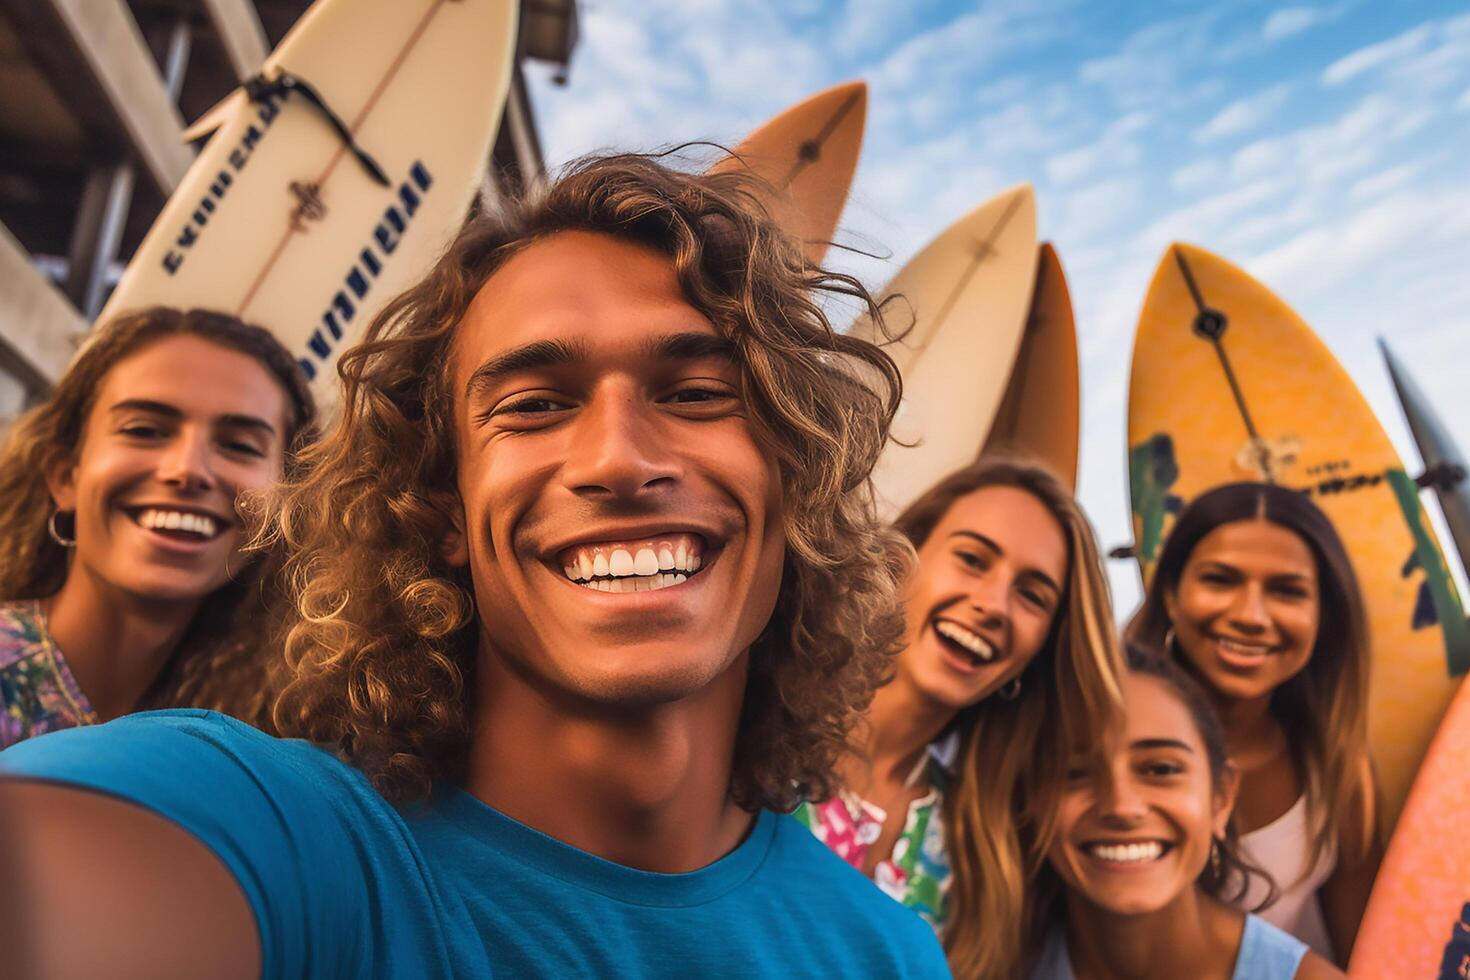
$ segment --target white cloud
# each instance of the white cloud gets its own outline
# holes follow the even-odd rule
[[[1260,126],[1278,112],[1285,103],[1290,93],[1290,86],[1282,83],[1237,100],[1226,106],[1201,127],[1195,130],[1193,137],[1197,143],[1206,143],[1241,134]]]
[[[1170,177],[1170,184],[1174,190],[1185,193],[1192,193],[1220,183],[1224,177],[1225,171],[1219,160],[1212,158],[1204,158],[1185,165],[1174,171]]]
[[[1388,40],[1363,47],[1335,61],[1326,68],[1322,75],[1323,83],[1330,86],[1341,84],[1366,72],[1414,55],[1428,44],[1434,32],[1431,24],[1423,24]]]
[[[1319,22],[1320,14],[1316,9],[1305,7],[1286,7],[1278,10],[1269,15],[1262,27],[1262,35],[1266,40],[1274,42],[1299,34]]]

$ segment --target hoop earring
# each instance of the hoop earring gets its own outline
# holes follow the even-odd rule
[[[1175,653],[1176,638],[1173,626],[1171,625],[1166,630],[1164,637],[1164,653],[1171,656]]]
[[[48,518],[47,527],[49,535],[54,542],[60,546],[68,549],[73,548],[78,544],[74,537],[69,539],[64,537],[58,530],[56,520],[61,511],[53,511]],[[75,527],[72,532],[75,533]]]
[[[1218,881],[1221,876],[1221,868],[1222,860],[1218,838],[1212,838],[1212,843],[1210,855],[1210,866],[1212,877]]]
[[[1000,688],[997,692],[1000,697],[1009,701],[1015,701],[1019,696],[1022,689],[1022,683],[1020,675],[1017,675]]]

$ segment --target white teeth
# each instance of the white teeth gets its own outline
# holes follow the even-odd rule
[[[1102,844],[1093,845],[1087,848],[1094,855],[1104,860],[1115,863],[1139,863],[1155,860],[1162,856],[1164,848],[1161,842],[1154,841],[1140,843],[1112,845]]]
[[[935,625],[936,632],[958,644],[984,661],[990,661],[995,655],[994,649],[990,644],[977,634],[955,623],[945,620],[939,620]]]
[[[674,552],[674,567],[681,570],[688,570],[687,565],[688,554],[686,545],[681,541],[677,546]]]
[[[605,576],[609,574],[609,563],[607,557],[599,551],[594,557],[592,564],[592,574],[595,576]]]
[[[160,510],[150,508],[138,513],[136,520],[139,525],[147,529],[160,529],[183,530],[206,538],[215,536],[218,530],[217,521],[209,516],[185,512]]]
[[[658,552],[658,568],[663,571],[671,570],[675,568],[675,556],[667,544],[661,546]]]
[[[632,556],[627,550],[619,548],[613,551],[608,561],[608,574],[615,576],[628,576],[634,574],[634,564]]]
[[[633,573],[642,577],[656,574],[660,569],[658,555],[650,548],[640,548],[634,557],[633,562]]]
[[[585,587],[602,592],[625,593],[655,591],[681,584],[687,580],[688,576],[680,573],[657,573],[649,576],[631,576],[620,578],[610,578],[578,583]]]

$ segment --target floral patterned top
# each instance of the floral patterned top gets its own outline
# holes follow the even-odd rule
[[[37,600],[0,604],[0,749],[45,732],[98,723],[98,719],[50,636],[44,614]]]
[[[884,893],[917,912],[941,936],[947,918],[946,896],[952,877],[945,844],[941,809],[948,772],[937,753],[932,748],[925,767],[931,791],[910,803],[905,824],[889,856],[874,865],[873,880]],[[793,814],[839,857],[861,870],[865,864],[870,846],[878,839],[887,816],[884,810],[843,789],[836,797],[820,803],[803,803]]]

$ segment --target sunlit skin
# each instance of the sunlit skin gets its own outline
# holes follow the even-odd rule
[[[1241,833],[1253,832],[1283,817],[1302,795],[1303,783],[1285,733],[1270,707],[1273,692],[1307,667],[1315,650],[1321,618],[1321,584],[1315,556],[1304,539],[1287,527],[1260,518],[1221,524],[1199,540],[1188,558],[1176,589],[1165,593],[1166,609],[1173,626],[1177,652],[1203,682],[1224,724],[1228,750],[1243,774],[1235,815]],[[1330,938],[1341,963],[1346,963],[1381,855],[1375,845],[1368,854],[1354,857],[1355,847],[1339,847],[1337,867],[1318,892]],[[1356,841],[1360,824],[1356,813],[1342,814],[1341,840]]]
[[[1315,558],[1305,541],[1291,530],[1263,519],[1225,523],[1205,535],[1194,547],[1174,591],[1166,595],[1166,606],[1180,651],[1200,677],[1224,700],[1248,701],[1264,698],[1307,666],[1316,641],[1320,612],[1319,582]]]
[[[774,456],[757,442],[747,420],[728,343],[682,294],[670,258],[647,247],[597,234],[568,232],[526,247],[489,278],[458,329],[452,356],[461,529],[446,545],[449,560],[469,565],[481,627],[471,791],[496,807],[569,843],[647,870],[691,870],[730,850],[750,821],[725,796],[750,647],[771,617],[781,584],[784,549],[780,479]],[[564,566],[579,548],[681,535],[701,542],[703,565],[683,583],[660,590],[609,595],[567,578]]]
[[[884,809],[887,816],[881,837],[869,848],[868,871],[889,854],[906,818],[906,803],[928,791],[927,782],[906,783],[926,748],[962,709],[979,702],[1022,673],[1044,645],[1060,605],[1070,562],[1067,541],[1058,519],[1028,490],[1002,485],[983,487],[955,501],[918,551],[919,560],[906,588],[905,607],[909,639],[897,659],[894,680],[878,690],[870,713],[867,762],[850,764],[842,773],[848,787]],[[939,633],[942,622],[956,626],[981,640],[993,658],[978,662],[965,647]]]
[[[1067,888],[1069,905],[1082,902],[1110,915],[1139,916],[1162,911],[1182,897],[1191,902],[1195,882],[1208,862],[1213,839],[1226,833],[1238,777],[1232,769],[1216,788],[1205,749],[1187,707],[1160,679],[1130,673],[1123,680],[1126,719],[1122,728],[1101,734],[1093,754],[1073,759],[1058,811],[1058,837],[1047,857]],[[1132,862],[1109,860],[1110,849],[1132,845],[1159,846],[1157,858]]]
[[[52,633],[83,689],[103,718],[130,711],[207,595],[227,583],[230,567],[241,567],[242,526],[234,503],[241,492],[266,486],[281,475],[288,404],[285,389],[256,358],[195,336],[161,338],[119,362],[105,375],[74,456],[57,460],[45,475],[56,508],[65,515],[57,525],[77,540],[64,586],[45,604]],[[185,513],[208,518],[214,524],[214,536],[194,535],[143,526],[148,511]]]
[[[1231,763],[1221,772],[1212,772],[1205,744],[1187,706],[1166,682],[1145,674],[1128,673],[1121,679],[1125,713],[1122,722],[1073,759],[1057,805],[1057,835],[1046,857],[1062,884],[1068,957],[1077,980],[1184,976],[1224,980],[1233,976],[1244,927],[1244,913],[1207,895],[1197,885],[1215,841],[1225,835],[1239,786],[1239,773]],[[1324,960],[1309,952],[1295,973],[1299,979],[1342,976]]]

